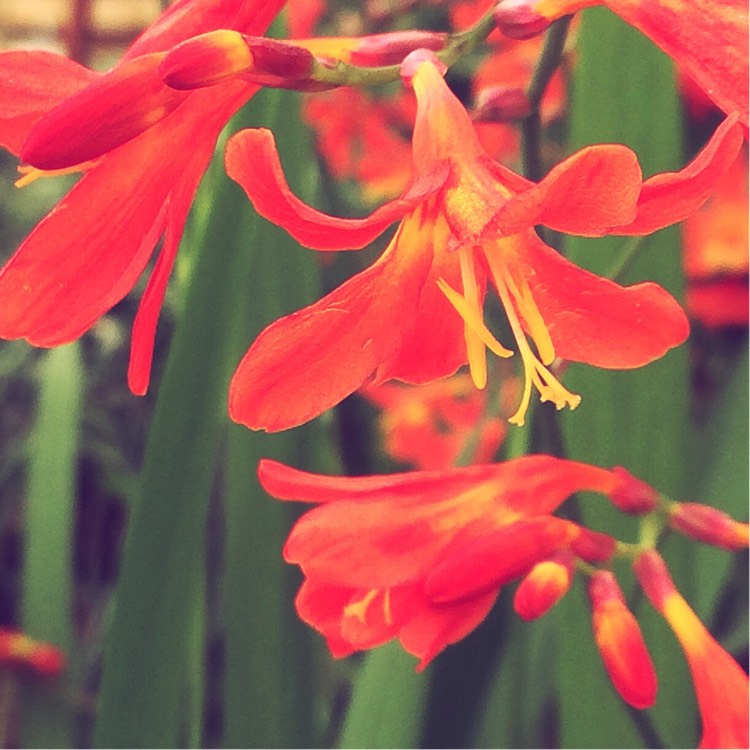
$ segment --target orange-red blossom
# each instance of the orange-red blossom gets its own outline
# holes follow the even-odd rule
[[[12,51],[0,53],[0,145],[27,162],[22,183],[46,174],[83,171],[83,177],[31,233],[0,271],[0,338],[24,338],[37,346],[57,346],[79,337],[135,287],[162,237],[163,243],[141,301],[133,328],[129,384],[134,393],[144,393],[148,387],[152,347],[159,313],[194,193],[212,155],[217,137],[229,118],[258,90],[258,86],[234,79],[207,91],[176,91],[162,82],[158,68],[170,47],[188,38],[217,28],[236,29],[261,35],[282,6],[284,0],[177,0],[139,37],[113,69],[101,75],[63,57],[45,52]]]
[[[243,187],[259,213],[284,228],[303,245],[324,251],[363,248],[399,218],[401,224],[380,259],[319,301],[268,326],[243,358],[230,384],[230,417],[254,429],[281,430],[309,421],[365,384],[393,379],[419,383],[449,375],[468,361],[476,387],[486,386],[486,349],[501,357],[511,357],[514,351],[499,342],[483,320],[483,305],[488,279],[498,292],[524,372],[521,402],[511,421],[522,425],[533,388],[559,408],[577,406],[581,398],[559,383],[552,364],[559,358],[611,369],[640,368],[686,339],[689,325],[679,305],[664,289],[650,282],[624,287],[578,268],[541,241],[533,226],[542,224],[559,231],[588,236],[646,234],[685,218],[704,202],[741,147],[743,133],[734,116],[727,119],[701,153],[682,172],[659,174],[644,181],[635,154],[625,146],[608,144],[584,148],[558,165],[537,185],[493,161],[482,148],[466,110],[448,88],[428,52],[417,51],[405,61],[418,104],[413,142],[413,177],[405,192],[364,219],[342,219],[326,215],[300,202],[287,186],[271,132],[262,129],[241,131],[227,143],[226,171]]]
[[[422,669],[435,655],[473,630],[487,615],[503,585],[526,574],[537,563],[565,550],[592,563],[610,559],[615,540],[551,515],[572,493],[586,490],[609,494],[620,480],[606,469],[536,454],[500,464],[434,471],[351,478],[316,475],[299,471],[270,460],[259,463],[260,484],[274,497],[319,504],[296,522],[284,549],[285,560],[300,565],[306,578],[295,600],[300,617],[324,635],[334,656],[339,657],[398,638],[406,650],[419,658]]]

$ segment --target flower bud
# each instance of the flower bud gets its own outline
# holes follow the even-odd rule
[[[687,536],[702,542],[728,550],[737,550],[747,548],[748,544],[749,528],[748,524],[736,521],[724,512],[710,506],[698,503],[674,503],[669,512],[669,523],[672,528]]]
[[[657,687],[657,676],[637,621],[626,605],[624,596],[613,574],[609,571],[601,570],[592,575],[589,586],[589,596],[592,607],[592,623],[595,641],[600,653],[606,670],[615,688],[625,701],[636,708],[643,709],[652,706],[656,699]]]
[[[562,552],[549,559],[537,563],[521,581],[515,593],[514,600],[514,610],[523,619],[527,621],[539,618],[548,612],[569,590],[573,579],[575,561],[573,556],[567,552]]]
[[[576,556],[585,561],[592,564],[599,564],[609,561],[614,553],[616,548],[616,542],[614,538],[606,534],[594,531],[584,527],[579,527],[579,532],[576,538],[573,539],[570,545],[570,549]]]
[[[748,707],[750,700],[747,675],[728,652],[716,641],[674,586],[665,562],[656,551],[641,553],[634,563],[634,572],[649,601],[665,619],[675,634],[687,659],[703,724],[703,731],[699,747],[710,748],[748,747]]]
[[[434,52],[428,49],[421,48],[413,51],[406,56],[401,65],[401,75],[403,83],[407,88],[411,87],[412,80],[417,70],[422,63],[428,62],[434,65],[441,75],[444,75],[447,70],[447,66],[440,60]]]
[[[550,21],[534,9],[535,0],[500,0],[493,13],[495,23],[502,33],[509,37],[516,39],[526,39],[536,36],[544,31],[550,25]]]
[[[620,510],[626,513],[634,515],[646,514],[654,510],[658,506],[659,493],[649,485],[631,474],[622,467],[616,466],[611,470],[616,479],[615,487],[609,494],[610,501]]]
[[[448,34],[441,32],[414,30],[406,30],[366,36],[361,38],[351,51],[350,63],[361,66],[383,66],[400,64],[411,52],[420,49],[438,51],[444,48]]]

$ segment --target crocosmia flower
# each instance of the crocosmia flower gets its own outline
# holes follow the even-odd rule
[[[675,587],[663,559],[656,551],[640,554],[634,565],[636,575],[647,597],[656,610],[663,616],[675,634],[685,654],[692,677],[703,725],[703,731],[699,748],[747,748],[750,741],[748,729],[750,695],[748,689],[748,676],[731,656],[712,636]]]
[[[256,35],[263,32],[284,3],[280,0],[178,0],[131,46],[120,63],[104,75],[90,71],[62,57],[43,52],[5,52],[0,55],[0,143],[27,163],[23,182],[51,172],[84,172],[83,178],[39,224],[0,271],[0,338],[24,338],[38,346],[54,346],[76,339],[132,289],[148,263],[160,238],[164,241],[134,323],[129,380],[132,391],[144,394],[148,384],[153,340],[158,315],[193,195],[212,155],[217,136],[234,112],[258,89],[244,81],[231,81],[206,91],[179,92],[165,86],[157,71],[167,49],[188,37],[217,28],[239,29]]]
[[[588,490],[609,493],[615,480],[608,470],[538,454],[499,464],[437,471],[351,478],[325,476],[302,472],[267,459],[258,466],[261,484],[273,497],[319,504],[298,520],[283,549],[286,561],[299,564],[306,578],[295,601],[300,617],[324,635],[334,656],[339,657],[398,638],[406,650],[419,658],[421,669],[442,649],[466,636],[486,617],[502,585],[527,573],[538,562],[565,550],[594,562],[609,558],[615,546],[612,539],[551,515],[573,492]]]
[[[363,248],[397,219],[402,221],[380,260],[313,305],[273,323],[262,332],[243,359],[232,380],[229,405],[231,418],[254,429],[279,430],[301,424],[331,407],[366,383],[398,379],[416,384],[448,375],[467,362],[477,388],[486,386],[486,349],[503,358],[519,353],[524,373],[519,407],[509,421],[522,425],[533,388],[559,408],[577,406],[581,398],[561,385],[552,366],[557,357],[610,369],[636,368],[653,361],[688,337],[688,322],[680,307],[666,291],[651,282],[624,287],[578,268],[542,242],[534,230],[536,224],[586,236],[646,234],[684,218],[704,202],[741,147],[742,133],[734,118],[726,120],[699,156],[680,173],[659,174],[644,181],[634,152],[621,145],[600,145],[583,149],[554,168],[538,185],[492,161],[480,144],[466,110],[448,88],[426,51],[408,56],[404,68],[416,94],[417,112],[413,140],[413,178],[404,193],[363,219],[340,219],[323,214],[297,200],[286,183],[271,132],[262,129],[242,131],[229,141],[225,157],[229,175],[241,184],[260,214],[285,228],[303,245],[322,250]],[[512,349],[499,342],[482,319],[487,280],[495,287],[509,324]]]
[[[743,0],[500,0],[495,11],[495,18],[502,31],[511,36],[524,38],[542,32],[553,20],[590,6],[604,5],[647,36],[679,65],[713,100],[725,112],[740,112],[743,124],[748,125],[748,4]]]

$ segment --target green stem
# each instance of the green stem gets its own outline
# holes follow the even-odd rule
[[[540,138],[541,131],[540,104],[544,93],[554,73],[560,65],[572,16],[566,16],[554,23],[549,29],[545,38],[544,46],[527,91],[527,97],[531,110],[522,123],[522,162],[524,175],[535,182],[542,178],[543,172],[541,157]]]
[[[400,80],[401,74],[401,64],[396,65],[373,67],[363,67],[339,61],[330,66],[314,60],[311,80],[334,87],[341,86],[368,86],[388,83]],[[451,67],[463,57],[478,47],[495,27],[491,9],[472,27],[464,31],[451,35],[445,47],[435,54],[446,66]]]

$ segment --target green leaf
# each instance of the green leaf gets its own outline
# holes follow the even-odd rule
[[[565,384],[584,398],[577,411],[565,414],[562,421],[568,457],[605,466],[620,464],[667,494],[680,493],[685,485],[689,431],[689,375],[686,346],[639,370],[610,372],[572,365]],[[570,150],[598,142],[624,142],[636,151],[646,175],[682,166],[680,111],[670,62],[649,40],[604,9],[596,8],[583,12],[571,104]],[[614,699],[591,642],[589,616],[583,595],[566,600],[558,662],[562,744],[575,747],[632,746],[650,742],[649,727],[640,715],[635,723],[622,703]],[[667,745],[688,746],[694,743],[694,703],[678,649],[649,606],[637,610],[651,650],[657,657],[661,686],[657,707],[648,713]],[[627,284],[649,279],[657,282],[680,298],[682,289],[679,231],[672,227],[645,239],[637,259],[620,281]],[[591,240],[570,237],[565,242],[566,253],[574,262],[603,275],[616,266],[627,241],[614,237]],[[637,541],[637,525],[601,503],[582,503],[581,514],[587,524],[630,541]],[[669,566],[689,578],[692,565],[689,547],[673,543],[668,551]]]
[[[83,408],[84,377],[79,344],[75,343],[48,351],[44,356],[40,368],[37,420],[28,444],[29,452],[28,486],[26,495],[22,614],[23,629],[32,637],[50,642],[70,656],[74,645],[72,615],[72,556],[79,441]],[[62,694],[40,684],[29,684],[24,691],[22,735],[24,747],[75,747],[72,705],[64,703]],[[68,683],[77,666],[73,661],[68,667]]]
[[[354,682],[352,696],[338,747],[343,748],[411,748],[419,746],[428,684],[428,673],[416,674],[414,657],[406,653],[397,642],[391,642],[367,654],[363,665]]]

